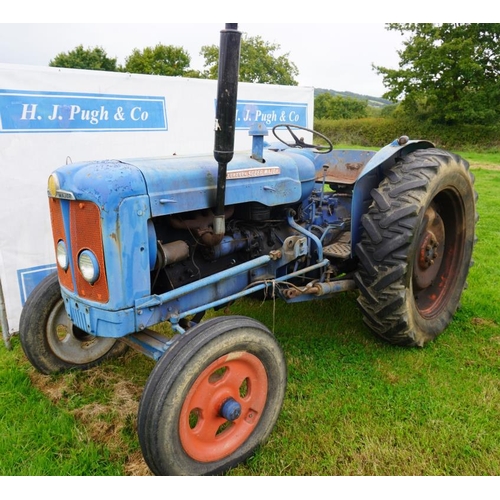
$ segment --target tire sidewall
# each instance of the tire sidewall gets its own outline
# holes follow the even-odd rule
[[[475,216],[474,193],[469,173],[456,162],[451,162],[443,173],[434,177],[430,182],[425,197],[421,201],[422,205],[417,226],[408,256],[408,269],[406,277],[406,292],[407,309],[410,313],[409,324],[413,323],[424,338],[424,342],[434,339],[447,325],[456,311],[465,283],[469,270],[473,247],[475,227]],[[453,277],[453,287],[449,297],[438,314],[431,318],[425,318],[419,313],[411,290],[413,289],[412,279],[416,253],[418,252],[418,234],[423,222],[426,211],[437,195],[446,190],[451,190],[458,196],[461,202],[463,213],[465,233],[460,265],[457,275]]]
[[[26,356],[32,365],[44,374],[50,374],[65,369],[70,368],[70,365],[57,358],[52,359],[52,352],[48,343],[46,336],[43,331],[47,323],[51,313],[62,299],[60,292],[59,283],[57,278],[57,274],[52,274],[41,281],[29,296],[22,310],[20,322],[20,339],[21,345]]]

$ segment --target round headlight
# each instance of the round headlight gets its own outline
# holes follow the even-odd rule
[[[83,277],[88,283],[92,284],[96,282],[99,277],[99,268],[97,259],[93,253],[89,250],[85,250],[80,253],[78,260],[78,266],[81,273]]]
[[[60,188],[60,183],[58,178],[56,174],[54,173],[49,176],[48,183],[48,192],[50,196],[55,197],[57,192]]]
[[[66,271],[69,265],[69,261],[67,251],[66,245],[63,240],[61,240],[57,243],[56,252],[56,258],[59,265],[62,269]]]

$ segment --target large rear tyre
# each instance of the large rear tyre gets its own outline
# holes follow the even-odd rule
[[[92,336],[75,326],[67,316],[60,290],[60,287],[56,272],[43,279],[29,296],[23,308],[20,320],[20,329],[19,333],[21,346],[30,363],[39,371],[44,374],[49,374],[71,369],[86,369],[96,365],[109,358],[121,355],[128,348],[125,344],[113,338],[105,338]]]
[[[359,303],[366,323],[372,331],[393,344],[405,346],[422,346],[442,332],[450,322],[458,306],[471,263],[477,217],[475,204],[477,199],[468,163],[457,155],[435,148],[416,151],[398,160],[377,188],[371,191],[373,201],[368,212],[362,218],[363,233],[355,251],[361,264],[356,279],[360,292]]]
[[[195,326],[179,338],[159,361],[148,378],[140,404],[138,418],[138,433],[143,455],[152,472],[157,475],[212,475],[222,473],[248,458],[269,436],[278,418],[284,398],[286,385],[286,364],[281,348],[267,328],[253,319],[237,316],[212,319]]]

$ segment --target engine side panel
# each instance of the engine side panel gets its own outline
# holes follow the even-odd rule
[[[302,156],[271,152],[266,152],[266,162],[262,163],[252,159],[248,155],[236,154],[228,167],[225,198],[227,206],[256,201],[267,206],[276,206],[299,202],[308,192],[308,188],[303,186],[314,181],[315,171],[313,161]],[[206,209],[214,206],[216,198],[217,178],[218,165],[212,157],[174,157],[170,158],[142,159],[127,160],[127,163],[136,167],[141,171],[145,179],[150,199],[152,215],[154,217]]]

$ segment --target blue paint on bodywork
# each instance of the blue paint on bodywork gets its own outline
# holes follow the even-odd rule
[[[118,207],[123,198],[147,194],[146,183],[140,170],[133,166],[117,160],[108,160],[104,161],[84,162],[62,166],[56,171],[62,189],[73,193],[76,199],[80,201],[91,201],[95,203],[105,211],[111,211]]]
[[[228,168],[228,178],[226,182],[226,206],[253,201],[269,206],[275,206],[297,202],[308,195],[309,183],[314,181],[315,168],[312,160],[299,155],[279,154],[272,151],[266,151],[265,156],[266,160],[265,164],[251,158],[249,154],[235,154]],[[214,206],[216,197],[218,164],[210,155],[205,157],[178,157],[125,160],[130,166],[134,166],[142,172],[146,182],[151,205],[151,212],[154,217],[210,208]],[[272,170],[273,167],[278,167],[280,171]]]

